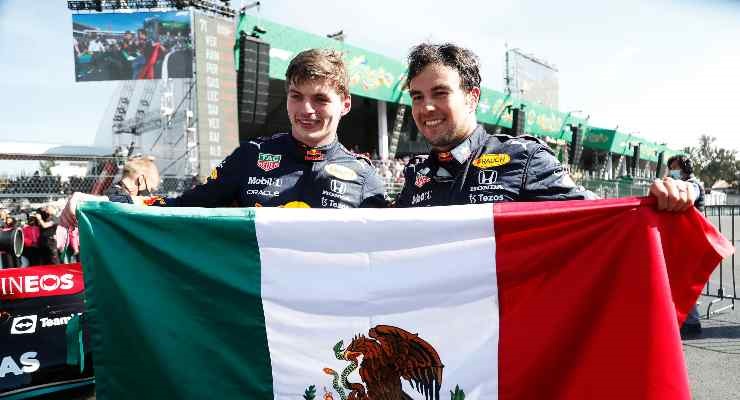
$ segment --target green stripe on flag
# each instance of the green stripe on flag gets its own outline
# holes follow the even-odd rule
[[[98,399],[128,399],[129,389],[147,387],[148,398],[207,399],[268,399],[273,397],[272,376],[261,296],[260,258],[254,223],[254,209],[197,209],[143,208],[111,203],[84,203],[78,213],[89,322],[96,376]]]

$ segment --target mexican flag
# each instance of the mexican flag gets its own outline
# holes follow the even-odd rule
[[[369,209],[335,210],[270,208],[245,209],[147,208],[108,203],[85,203],[79,211],[84,273],[98,399],[165,398],[190,399],[453,399],[690,399],[690,393],[678,328],[717,263],[732,252],[732,246],[695,210],[680,214],[656,212],[648,199],[498,204],[407,209]]]

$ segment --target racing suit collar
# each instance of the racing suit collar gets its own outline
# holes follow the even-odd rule
[[[433,159],[440,164],[447,164],[452,161],[456,161],[458,165],[464,165],[469,158],[477,149],[480,145],[482,135],[485,135],[485,131],[481,125],[477,125],[473,132],[464,139],[461,142],[448,152],[433,152]]]
[[[324,161],[330,158],[338,147],[339,143],[336,138],[330,143],[322,146],[312,147],[305,144],[297,140],[291,135],[290,137],[294,145],[292,151],[293,154],[296,159],[311,162],[315,162]]]

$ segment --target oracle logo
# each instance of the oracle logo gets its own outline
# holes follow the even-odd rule
[[[54,274],[34,275],[28,275],[17,277],[4,277],[0,278],[0,291],[2,295],[9,295],[29,293],[50,292],[61,290],[71,290],[74,286],[74,278],[73,274],[68,273],[61,275]]]

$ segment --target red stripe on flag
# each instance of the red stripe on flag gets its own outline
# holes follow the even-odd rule
[[[84,290],[84,282],[80,263],[67,264],[21,268],[0,269],[0,300],[4,301],[18,299],[77,294]]]
[[[690,399],[690,390],[678,328],[715,266],[734,250],[732,246],[695,208],[680,214],[654,211],[653,201],[642,197],[599,201],[577,201],[526,203],[504,203],[495,205],[496,262],[500,305],[499,398],[503,400],[544,398],[552,399]]]

